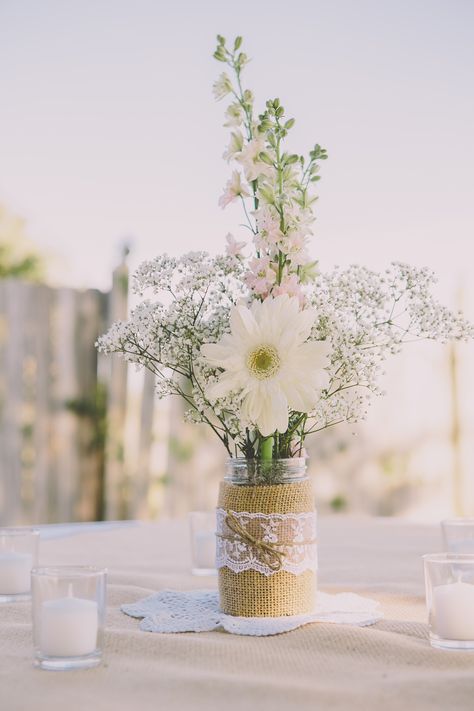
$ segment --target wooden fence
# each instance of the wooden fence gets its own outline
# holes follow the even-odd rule
[[[0,525],[123,518],[135,514],[135,500],[127,487],[124,452],[124,437],[127,406],[127,366],[117,358],[105,358],[97,353],[94,343],[110,322],[127,314],[127,266],[123,263],[114,271],[112,291],[108,294],[92,289],[82,291],[31,284],[13,279],[0,280]],[[148,465],[152,442],[153,377],[147,376],[144,380],[141,396],[143,413],[140,422],[140,479],[136,483],[142,487],[144,479],[148,482]]]
[[[98,355],[94,342],[113,320],[126,318],[128,310],[128,269],[124,262],[113,273],[113,284],[109,294],[94,290],[56,289],[12,279],[0,280],[0,526],[54,522],[152,518],[158,515],[181,516],[191,509],[211,508],[216,499],[217,483],[223,474],[224,455],[206,428],[183,423],[183,403],[176,398],[160,404],[154,396],[154,378],[148,371],[139,376],[118,357]],[[449,425],[449,399],[440,410],[447,413],[436,432],[436,442],[446,449],[446,467],[449,471],[449,448],[455,453],[453,492],[456,511],[461,511],[459,501],[474,500],[472,485],[466,495],[461,468],[464,460],[472,462],[471,453],[462,459],[461,423],[471,422],[461,410],[458,400],[456,349],[451,349],[451,384],[453,413],[451,429]],[[360,470],[360,488],[367,500],[363,471],[367,464],[378,470],[375,451],[364,451],[360,463],[350,463],[347,490],[353,497]],[[339,489],[333,496],[334,502],[346,500],[343,465],[332,455],[327,477],[333,482],[336,469]],[[374,511],[386,510],[390,495],[371,485]],[[317,441],[318,482],[324,479],[324,438]],[[441,382],[446,369],[441,365],[432,367],[431,382]],[[408,465],[402,465],[404,486],[412,492],[417,480],[408,481]],[[464,369],[462,379],[467,385],[470,375]],[[336,437],[345,442],[343,429]],[[424,468],[432,469],[431,459]],[[412,451],[418,454],[419,444]]]

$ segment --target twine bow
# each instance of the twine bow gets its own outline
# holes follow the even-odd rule
[[[279,549],[279,545],[275,543],[266,542],[254,536],[242,525],[233,512],[227,512],[225,522],[227,526],[232,532],[258,551],[259,556],[266,565],[273,571],[278,572],[282,566],[284,558],[284,552]]]

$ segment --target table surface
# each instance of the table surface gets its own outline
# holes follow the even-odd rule
[[[295,709],[361,711],[401,709],[405,711],[474,709],[474,653],[433,650],[428,642],[420,555],[441,549],[439,527],[415,525],[391,519],[355,519],[342,516],[320,520],[320,588],[327,591],[355,591],[380,600],[386,618],[372,627],[363,628],[317,623],[276,637],[248,638],[217,632],[168,635],[139,632],[138,621],[121,614],[120,606],[163,588],[190,589],[216,586],[216,579],[191,577],[187,523],[183,521],[46,527],[42,529],[41,564],[94,564],[109,568],[108,607],[105,660],[98,669],[70,672],[43,672],[32,667],[31,614],[30,603],[0,604],[0,711],[47,710],[108,711],[172,709],[212,711],[223,708],[229,711],[257,708],[262,711]]]

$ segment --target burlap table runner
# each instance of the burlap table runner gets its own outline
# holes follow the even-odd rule
[[[109,566],[110,574],[106,663],[95,670],[60,674],[36,671],[31,665],[31,634],[29,605],[0,605],[0,711],[83,711],[88,708],[97,711],[152,711],[165,708],[181,711],[245,711],[256,706],[262,711],[286,711],[290,708],[307,711],[432,711],[471,711],[474,697],[474,655],[431,650],[427,641],[420,554],[440,548],[438,529],[391,522],[356,521],[344,517],[320,521],[320,586],[329,591],[353,590],[381,600],[387,619],[368,629],[315,623],[279,637],[259,638],[238,637],[220,632],[172,635],[139,632],[138,622],[118,611],[121,603],[137,601],[157,589],[209,587],[212,583],[189,576],[188,531],[184,521],[138,526],[121,530],[92,533],[43,543],[43,563],[89,563]]]

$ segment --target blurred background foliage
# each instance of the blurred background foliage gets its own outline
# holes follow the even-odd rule
[[[14,277],[34,282],[44,281],[46,276],[46,266],[44,258],[35,248],[27,236],[26,220],[15,214],[4,205],[0,203],[0,278]]]

